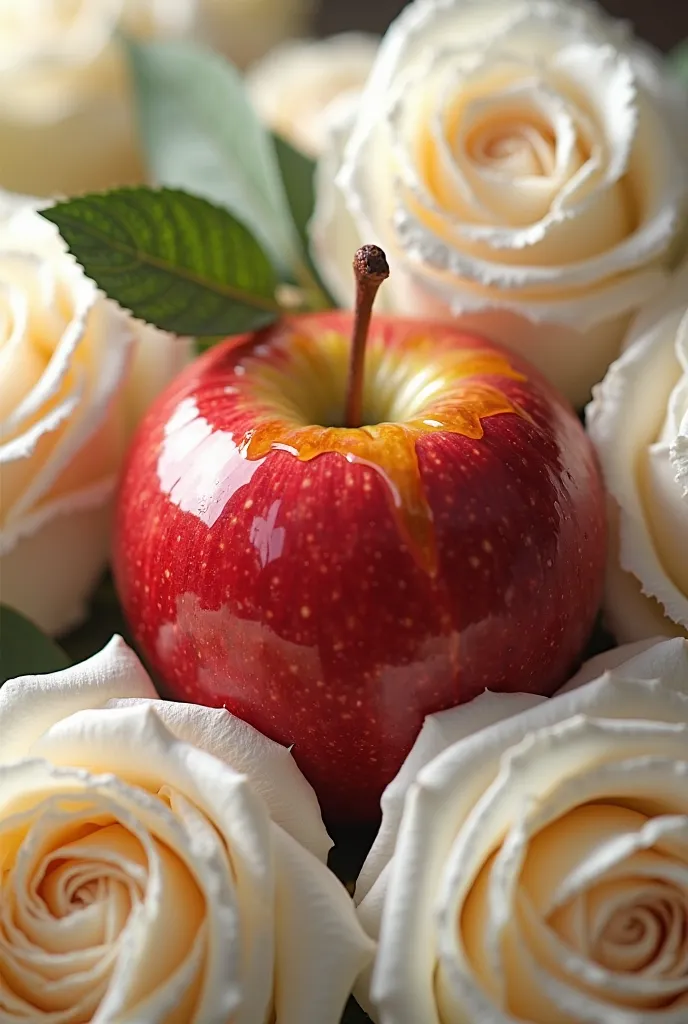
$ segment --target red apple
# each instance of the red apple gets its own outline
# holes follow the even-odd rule
[[[173,697],[227,708],[288,746],[321,800],[326,817],[344,821],[376,819],[381,792],[397,771],[427,714],[469,700],[485,690],[551,693],[568,677],[588,638],[600,600],[606,543],[603,489],[591,445],[573,411],[543,378],[520,358],[450,326],[389,318],[374,320],[367,356],[362,429],[341,428],[352,315],[338,312],[288,319],[253,336],[228,340],[191,365],[158,401],[142,424],[129,455],[119,501],[115,567],[119,590],[137,642]]]

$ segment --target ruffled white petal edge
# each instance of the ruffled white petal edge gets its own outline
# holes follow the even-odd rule
[[[7,682],[0,692],[0,763],[29,755],[42,734],[62,720],[86,709],[119,709],[138,706],[144,699],[175,738],[210,754],[250,780],[254,789],[264,801],[274,821],[322,862],[326,862],[332,843],[323,824],[318,801],[312,788],[298,769],[289,749],[272,740],[225,710],[159,700],[149,676],[138,658],[120,636],[114,636],[104,649],[85,662],[51,675],[21,677]]]
[[[448,747],[492,725],[537,705],[546,699],[537,695],[525,694],[498,694],[487,691],[471,702],[427,717],[413,746],[399,773],[386,789],[381,800],[383,818],[381,827],[356,883],[355,900],[358,905],[364,900],[392,857],[402,816],[406,795],[422,768]]]
[[[249,778],[253,787],[268,807],[272,820],[322,862],[326,862],[332,843],[323,824],[318,801],[312,788],[298,769],[289,749],[266,737],[251,726],[224,710],[167,701],[155,701],[152,706],[169,731],[180,740],[204,750]],[[115,708],[138,702],[124,699],[114,699],[106,706]]]
[[[640,314],[630,331],[624,352],[611,366],[605,378],[593,391],[593,399],[586,411],[587,429],[597,449],[608,490],[615,503],[614,518],[618,515],[620,568],[638,580],[645,595],[658,601],[671,621],[688,630],[688,595],[682,593],[668,576],[656,552],[638,484],[637,461],[640,447],[647,447],[656,440],[656,436],[642,436],[641,421],[651,423],[659,416],[663,417],[676,375],[676,335],[685,312],[688,292],[688,263],[677,272],[660,297]],[[647,410],[652,398],[646,393],[649,385],[661,401],[664,396],[662,408]],[[620,577],[616,582],[620,587],[623,581]]]
[[[384,873],[393,857],[406,797],[423,767],[448,748],[490,727],[547,702],[547,698],[531,694],[515,694],[486,692],[471,702],[427,717],[413,747],[398,774],[385,790],[381,802],[383,818],[380,830],[357,880],[355,900],[358,905],[365,903],[376,883]],[[650,654],[636,664],[635,659],[664,641],[664,637],[657,637],[618,647],[588,660],[579,671],[558,693],[563,694],[580,687],[607,672],[623,666],[635,675],[644,672],[643,678],[655,678],[647,672],[656,663]],[[667,650],[657,652],[666,659]]]
[[[131,697],[155,699],[157,695],[150,679],[139,659],[120,636],[114,636],[104,648],[84,662],[52,674],[26,676],[7,681],[0,691],[0,765],[28,756],[34,743],[51,727],[66,717],[82,710],[103,707],[109,700],[120,697]]]

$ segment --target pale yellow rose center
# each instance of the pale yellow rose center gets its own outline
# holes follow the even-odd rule
[[[592,944],[591,951],[594,960],[610,970],[617,971],[638,972],[652,968],[659,969],[665,974],[672,974],[677,968],[685,973],[688,966],[688,946],[685,940],[688,927],[688,904],[685,893],[674,887],[658,882],[646,887],[642,879],[635,877],[626,882],[627,893],[625,903],[603,916],[600,929]]]
[[[423,228],[451,249],[492,264],[539,267],[568,266],[612,249],[632,232],[641,212],[632,180],[611,169],[613,155],[598,98],[581,82],[545,68],[539,78],[525,65],[505,59],[462,74],[438,57],[434,65],[419,69],[416,77],[405,81],[391,118],[394,146],[395,172],[401,182],[403,206]],[[382,179],[390,168],[373,169],[382,203],[393,201]],[[470,281],[470,287],[480,289],[480,281]]]
[[[583,991],[607,1005],[652,1010],[688,1002],[688,849],[684,839],[648,847],[633,840],[652,820],[651,816],[611,803],[593,803],[577,807],[530,838],[516,885],[516,895],[509,921],[500,938],[501,964],[499,974],[490,952],[496,902],[489,902],[498,853],[493,854],[483,867],[465,903],[460,920],[461,933],[477,977],[496,1002],[502,989],[511,1013],[524,1020],[550,1024],[553,1005],[533,983],[535,967],[575,992]],[[600,969],[625,982],[613,986],[600,976]]]
[[[626,877],[600,883],[548,918],[548,924],[567,942],[579,952],[610,971],[686,978],[688,989],[688,890],[659,879],[648,878],[634,871],[632,858],[626,867]],[[584,931],[579,927],[584,922]]]
[[[513,122],[496,120],[473,130],[466,140],[466,149],[472,160],[481,167],[515,177],[539,176],[548,177],[555,172],[555,138],[550,126],[542,122],[528,121]]]
[[[203,931],[206,914],[205,899],[190,869],[148,822],[135,820],[124,807],[120,816],[105,800],[69,793],[48,798],[33,809],[23,807],[0,822],[0,1020],[9,1023],[36,1019],[42,1013],[60,1013],[60,1024],[78,1024],[91,1018],[106,998],[112,998],[110,983],[117,976],[116,997],[122,1001],[117,1020],[162,989],[177,972],[188,971],[188,981],[180,986],[178,1004],[164,1021],[189,1024],[202,980]],[[169,800],[161,798],[161,813],[169,811]]]

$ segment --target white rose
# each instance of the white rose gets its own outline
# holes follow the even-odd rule
[[[154,688],[134,653],[117,637],[104,650],[86,663],[51,676],[18,678],[0,691],[0,1017],[5,1024],[42,1020],[70,1024],[88,1020],[100,1024],[337,1024],[355,977],[371,958],[372,945],[358,924],[348,894],[324,863],[330,845],[314,794],[286,750],[225,711],[156,701]]]
[[[587,426],[599,455],[610,497],[611,545],[604,607],[610,628],[621,643],[661,633],[672,635],[688,633],[688,264],[684,265],[664,292],[639,315],[629,334],[624,352],[610,368],[603,382],[594,389],[594,400],[587,408]]]
[[[357,33],[344,33],[320,41],[298,40],[283,43],[252,67],[246,80],[250,96],[257,111],[270,128],[283,136],[297,148],[312,156],[318,156],[326,144],[328,119],[335,104],[349,103],[351,99],[359,96],[369,74],[379,45],[378,37]]]
[[[686,1024],[688,1004],[688,641],[679,639],[618,650],[588,666],[564,693],[551,699],[487,693],[470,704],[428,718],[406,764],[383,798],[384,819],[380,836],[365,865],[357,893],[360,919],[379,944],[370,992],[374,1019],[382,1024],[651,1024]],[[604,670],[606,661],[612,668],[580,688],[580,681]]]
[[[652,52],[626,37],[625,28],[592,5],[561,0],[417,0],[407,6],[384,39],[363,96],[348,119],[342,116],[333,126],[319,173],[318,206],[311,231],[316,259],[333,294],[344,306],[352,303],[351,251],[363,240],[383,245],[394,270],[381,298],[381,308],[413,316],[461,317],[465,326],[521,352],[579,405],[618,353],[630,314],[661,286],[678,232],[688,164],[680,146],[688,116],[685,91],[669,81]]]
[[[149,401],[172,377],[189,355],[189,343],[137,323],[99,294],[95,286],[69,256],[56,228],[28,206],[21,206],[0,224],[0,600],[17,608],[49,633],[63,632],[84,618],[86,601],[108,559],[112,499],[128,435]]]
[[[222,52],[240,67],[246,67],[261,57],[286,38],[297,37],[305,33],[317,0],[196,0],[195,33],[200,41]]]
[[[192,28],[197,11],[199,0],[124,0],[120,15],[121,25],[126,32],[141,38],[154,38],[160,36],[184,34]]]
[[[145,36],[176,35],[193,27],[194,0],[11,0],[0,0],[0,187],[41,196],[77,193],[141,181],[143,170],[136,138],[124,56],[114,37],[119,28]]]

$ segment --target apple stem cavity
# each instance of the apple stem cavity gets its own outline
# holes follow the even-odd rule
[[[374,302],[380,286],[389,276],[390,272],[385,253],[376,245],[365,245],[356,252],[353,263],[354,274],[356,279],[356,289],[351,356],[346,398],[344,427],[356,428],[361,426],[363,401],[366,346]]]

